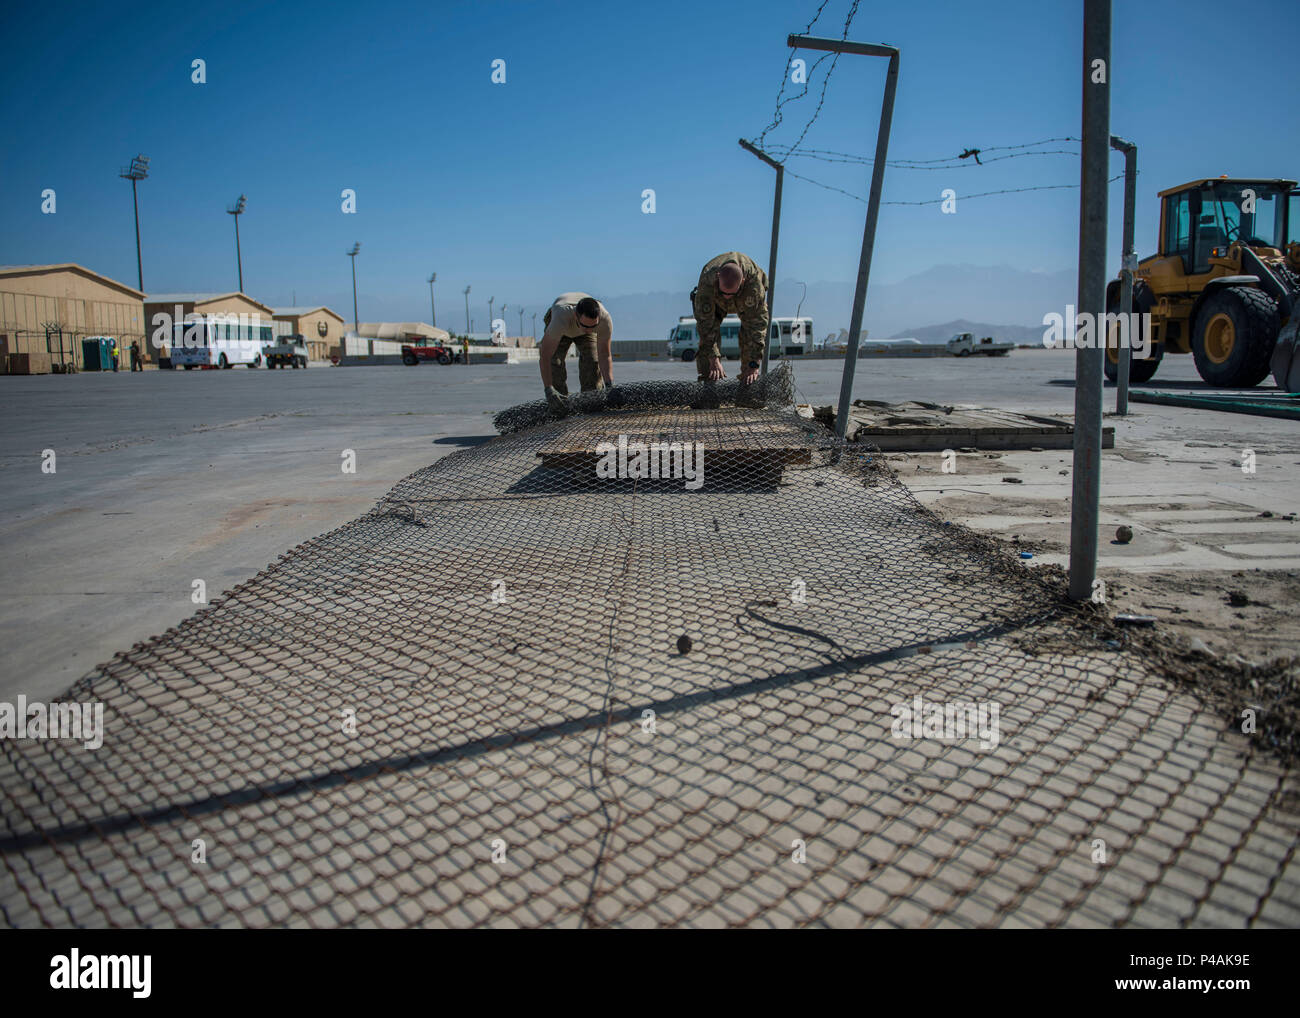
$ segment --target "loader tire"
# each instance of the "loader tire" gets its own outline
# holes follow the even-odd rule
[[[1193,329],[1192,350],[1198,373],[1209,385],[1227,388],[1251,388],[1268,376],[1270,360],[1280,327],[1276,302],[1263,291],[1252,287],[1231,286],[1220,289],[1208,296],[1198,311]]]
[[[1153,351],[1152,357],[1145,359],[1131,358],[1130,363],[1129,380],[1131,384],[1138,384],[1148,382],[1156,373],[1163,358],[1163,349],[1157,346]],[[1105,377],[1110,381],[1116,382],[1118,378],[1118,352],[1107,348],[1104,364]]]

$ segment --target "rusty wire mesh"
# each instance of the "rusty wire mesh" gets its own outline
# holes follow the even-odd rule
[[[70,741],[3,741],[0,910],[14,926],[529,925],[1295,925],[1300,910],[1291,773],[1223,734],[1225,720],[1146,667],[1140,655],[1062,603],[1055,585],[1000,549],[924,510],[872,449],[836,445],[820,426],[783,412],[730,408],[592,413],[535,427],[450,456],[400,482],[367,516],[302,545],[186,622],[102,665],[64,697],[106,704],[106,742],[94,753]],[[597,477],[594,449],[618,438],[704,443],[705,482]],[[1000,705],[997,747],[967,739],[897,737],[894,711],[916,700]]]

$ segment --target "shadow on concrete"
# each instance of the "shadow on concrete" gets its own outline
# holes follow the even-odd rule
[[[440,445],[448,445],[460,447],[474,447],[483,445],[501,436],[495,434],[486,435],[450,436],[434,439],[431,444]]]

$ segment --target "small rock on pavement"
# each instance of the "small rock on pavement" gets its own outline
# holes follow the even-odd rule
[[[1133,531],[1129,526],[1121,525],[1116,529],[1116,539],[1119,543],[1124,544],[1130,543],[1133,538]]]
[[[1018,484],[1023,483],[1022,479],[1015,477],[1004,477],[1000,480],[1005,483],[1011,483]]]
[[[1237,590],[1231,590],[1227,592],[1228,602],[1230,606],[1237,607],[1247,606],[1251,603],[1249,597],[1245,592]]]
[[[688,635],[682,634],[677,641],[677,648],[680,654],[686,654],[691,651],[693,644],[691,639]]]
[[[1187,642],[1187,647],[1190,652],[1197,653],[1211,657],[1215,656],[1213,652],[1204,641],[1196,637],[1190,637]]]

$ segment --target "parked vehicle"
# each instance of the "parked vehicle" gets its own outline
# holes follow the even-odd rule
[[[801,355],[812,346],[813,324],[811,317],[778,317],[771,320],[769,357]],[[683,316],[670,331],[667,344],[667,354],[671,358],[689,362],[694,360],[699,344],[696,318]],[[721,324],[720,352],[723,357],[734,360],[739,357],[739,343],[740,321],[736,315],[728,315]]]
[[[442,365],[452,364],[455,355],[449,348],[440,344],[428,345],[412,345],[404,344],[401,349],[403,363],[408,366],[416,366],[423,361],[435,361]]]
[[[947,342],[948,351],[959,358],[972,355],[1005,356],[1013,349],[1015,344],[1008,342],[997,343],[992,337],[986,337],[976,340],[971,333],[967,332],[956,335]]]
[[[282,368],[306,369],[308,365],[309,355],[305,339],[301,334],[281,336],[275,344],[264,347],[263,352],[268,369]]]
[[[1289,369],[1300,347],[1300,244],[1294,238],[1291,208],[1300,196],[1295,179],[1220,178],[1199,179],[1158,193],[1162,200],[1157,252],[1139,261],[1133,286],[1132,313],[1149,316],[1150,357],[1130,360],[1130,383],[1150,381],[1165,354],[1192,354],[1198,374],[1212,387],[1251,388],[1265,379],[1272,370],[1276,384],[1285,391],[1290,388]],[[1119,324],[1111,318],[1107,327],[1106,378],[1116,380],[1119,367]],[[1107,286],[1107,313],[1120,313],[1121,282],[1113,279]]]
[[[262,344],[272,338],[272,326],[261,324],[256,317],[228,315],[217,313],[205,316],[196,314],[187,315],[183,322],[174,322],[170,359],[172,366],[191,370],[196,367],[229,369],[238,364],[245,364],[251,368],[259,366],[262,358]]]

